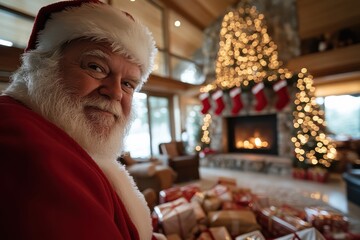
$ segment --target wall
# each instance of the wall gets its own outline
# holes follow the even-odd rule
[[[0,82],[0,93],[6,88],[8,88],[6,87],[10,84],[4,82]]]

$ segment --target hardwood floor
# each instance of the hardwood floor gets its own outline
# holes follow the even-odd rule
[[[216,183],[219,177],[235,178],[239,187],[250,188],[254,193],[265,194],[270,197],[271,202],[275,204],[280,203],[288,203],[294,206],[319,206],[330,207],[341,212],[349,218],[352,230],[360,233],[360,207],[348,201],[346,197],[346,185],[339,174],[332,174],[328,183],[319,183],[306,180],[293,179],[289,173],[278,175],[274,173],[270,174],[246,171],[209,167],[200,167],[201,180],[199,182],[202,189],[208,189]]]

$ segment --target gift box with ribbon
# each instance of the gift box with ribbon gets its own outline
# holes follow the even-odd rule
[[[293,178],[300,179],[305,179],[303,180],[307,179],[307,173],[306,169],[300,168],[293,168],[292,170],[292,174]]]
[[[252,211],[248,210],[234,210],[236,211],[228,210],[223,210],[219,211],[208,212],[208,221],[210,227],[215,227],[224,226],[233,237],[256,230],[260,230],[261,228],[257,222],[255,215]]]
[[[305,229],[292,233],[289,234],[275,239],[273,240],[325,240],[324,236],[318,231],[314,228],[309,228]]]
[[[192,198],[196,193],[201,191],[200,186],[197,184],[191,184],[187,185],[180,187],[180,191],[183,193],[183,197],[187,199],[189,201],[191,201]]]
[[[209,190],[205,191],[205,195],[209,197],[216,197],[220,199],[222,201],[231,201],[232,199],[232,193],[228,186],[218,184]]]
[[[237,186],[237,182],[235,178],[221,177],[219,177],[217,183],[218,184],[230,187],[235,187]]]
[[[198,192],[196,193],[195,193],[191,200],[191,202],[198,202],[205,212],[214,211],[219,210],[221,206],[222,201],[219,198],[215,197],[210,197],[205,194],[205,192]]]
[[[196,239],[199,240],[228,240],[232,239],[229,233],[225,227],[211,227],[202,232],[198,238]]]
[[[248,210],[251,208],[242,205],[242,204],[237,203],[232,201],[225,201],[223,202],[222,203],[221,210]]]
[[[323,183],[327,182],[328,180],[329,175],[328,170],[327,170],[323,168],[317,167],[313,167],[315,168],[309,168],[307,171],[307,179],[318,182]]]
[[[177,199],[183,197],[189,201],[190,201],[194,194],[198,192],[200,192],[200,188],[198,184],[192,184],[188,185],[180,187],[174,187],[162,190],[159,194],[159,203],[164,203],[176,200]]]
[[[262,233],[258,230],[257,230],[255,231],[254,231],[244,234],[241,235],[236,237],[235,240],[266,240]]]
[[[349,230],[349,221],[347,217],[346,217],[342,214],[334,210],[328,208],[322,207],[305,207],[305,211],[307,220],[309,222],[318,230],[322,233],[326,232],[348,232]]]
[[[239,190],[237,191],[233,191],[232,195],[233,197],[233,201],[238,204],[242,206],[250,206],[250,204],[254,201],[255,197],[250,191],[244,190]]]
[[[196,216],[196,220],[199,222],[200,222],[206,219],[206,215],[203,209],[199,203],[195,201],[191,201],[190,204],[193,208],[194,212]]]
[[[174,187],[166,189],[160,191],[159,194],[159,202],[160,204],[173,201],[182,197],[183,197],[183,193],[181,192],[180,187]]]
[[[185,198],[181,197],[181,198],[175,200],[171,202],[164,203],[157,206],[155,206],[154,210],[158,216],[163,232],[167,235],[174,234],[178,234],[183,239],[187,239],[192,233],[193,228],[196,227],[197,222],[196,221],[196,216],[193,207]]]
[[[290,215],[286,215],[286,212],[279,211],[279,208],[273,207],[267,207],[269,208],[264,208],[257,212],[257,219],[260,225],[262,226],[265,237],[269,238],[274,238],[283,236],[303,229],[310,228],[311,224],[307,222],[296,216]]]

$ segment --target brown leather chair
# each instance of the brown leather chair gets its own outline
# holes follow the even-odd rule
[[[177,141],[171,141],[173,142],[163,143],[159,143],[159,152],[161,156],[162,161],[173,169],[177,174],[176,183],[183,182],[200,179],[199,168],[199,154],[186,154],[183,142]]]
[[[168,166],[161,163],[158,159],[154,158],[147,159],[131,158],[130,153],[126,153],[118,158],[118,161],[124,165],[128,171],[131,176],[132,176],[140,191],[143,191],[150,188],[154,190],[157,196],[161,190],[166,189],[172,187],[176,179],[176,175],[175,171]]]

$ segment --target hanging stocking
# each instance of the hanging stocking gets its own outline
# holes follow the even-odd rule
[[[203,107],[201,111],[202,114],[207,114],[209,110],[211,107],[209,97],[209,93],[205,92],[207,93],[201,93],[199,97],[202,103]]]
[[[223,99],[223,92],[222,90],[218,90],[212,95],[212,99],[216,102],[217,108],[216,106],[215,113],[216,115],[220,115],[224,109],[225,107],[225,105]]]
[[[243,104],[241,98],[241,89],[239,88],[234,88],[232,89],[231,89],[229,94],[232,99],[233,105],[231,112],[234,116],[235,115],[243,108]]]
[[[281,110],[282,109],[289,103],[290,99],[290,98],[287,87],[287,82],[284,80],[282,80],[273,85],[273,90],[277,93],[278,97],[277,101],[275,105],[275,106],[277,110]]]
[[[264,85],[262,82],[257,84],[252,88],[252,93],[255,95],[257,103],[255,107],[256,112],[257,111],[260,111],[264,109],[265,108],[267,104],[267,100],[264,91]]]

